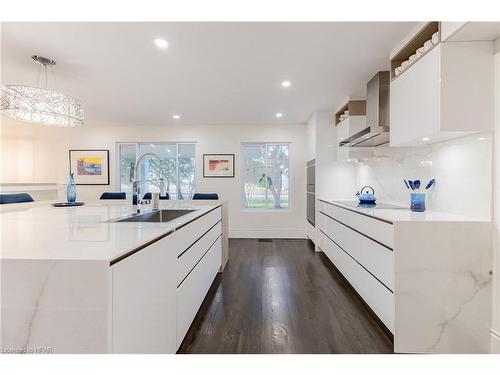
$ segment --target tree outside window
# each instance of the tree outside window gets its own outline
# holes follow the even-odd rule
[[[283,209],[289,208],[289,144],[259,143],[242,144],[243,152],[243,190],[242,199],[244,208],[269,209]]]
[[[163,171],[161,171],[162,163],[157,159],[153,157],[146,157],[141,164],[138,178],[142,181],[159,179],[163,174],[166,190],[169,194],[171,199],[190,199],[194,193],[195,181],[195,144],[181,143],[133,143],[131,144],[119,144],[120,154],[119,160],[120,174],[120,183],[121,191],[131,192],[134,178],[134,172],[137,158],[141,155],[147,152],[152,152],[158,155],[162,159],[163,165]],[[141,193],[150,192],[160,192],[160,183],[157,181],[147,181],[142,183],[140,189]]]

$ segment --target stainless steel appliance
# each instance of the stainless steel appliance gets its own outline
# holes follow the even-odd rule
[[[389,142],[389,101],[390,75],[390,71],[380,71],[367,83],[367,98],[366,115],[367,127],[349,138],[341,141],[338,147],[375,147]]]
[[[308,161],[306,165],[306,215],[307,221],[313,226],[315,226],[315,159],[311,159],[313,160]]]

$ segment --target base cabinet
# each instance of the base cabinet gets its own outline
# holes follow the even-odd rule
[[[336,267],[392,333],[394,333],[394,267],[392,250],[385,247],[343,224],[320,211],[319,229],[320,233],[319,246]],[[339,208],[349,215],[361,216]],[[326,207],[323,203],[322,207]]]
[[[175,301],[176,297],[175,272],[165,272],[176,260],[176,254],[170,250],[170,241],[167,237],[158,241],[112,266],[112,353],[174,353],[176,349],[176,318]]]
[[[111,306],[111,346],[110,351],[114,353],[175,353],[182,342],[212,283],[221,266],[222,256],[221,209],[217,208],[163,238],[119,261],[111,266],[111,288],[110,292]]]
[[[205,297],[218,271],[221,264],[221,237],[219,237],[199,262],[197,266],[187,276],[177,289],[177,302],[176,349],[179,348]]]

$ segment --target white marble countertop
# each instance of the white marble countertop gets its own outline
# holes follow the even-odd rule
[[[49,201],[40,202],[4,205],[0,206],[1,240],[0,259],[68,260],[87,260],[110,261],[167,233],[220,205],[220,203],[197,205],[180,201],[160,201],[160,209],[194,209],[195,211],[167,223],[111,222],[107,221],[132,215],[132,204],[128,201],[89,202],[82,206],[63,208],[52,207]],[[143,212],[151,210],[146,207]]]
[[[401,206],[401,208],[367,208],[355,207],[343,204],[343,202],[350,202],[346,201],[326,198],[317,198],[321,201],[331,204],[356,212],[379,219],[393,223],[400,222],[443,222],[456,221],[479,222],[483,222],[487,221],[480,218],[468,217],[447,213],[427,210],[424,212],[412,212],[409,208]]]

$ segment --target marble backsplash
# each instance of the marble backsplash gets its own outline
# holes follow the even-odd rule
[[[376,149],[372,158],[361,161],[355,163],[355,185],[358,189],[367,184],[374,188],[379,201],[405,205],[409,204],[409,191],[404,184],[403,179],[420,179],[424,186],[432,178],[437,179],[434,187],[427,191],[427,208],[432,210],[458,214],[485,220],[491,220],[492,194],[492,183],[493,133],[481,133],[422,147],[406,147],[398,148],[383,146]]]

